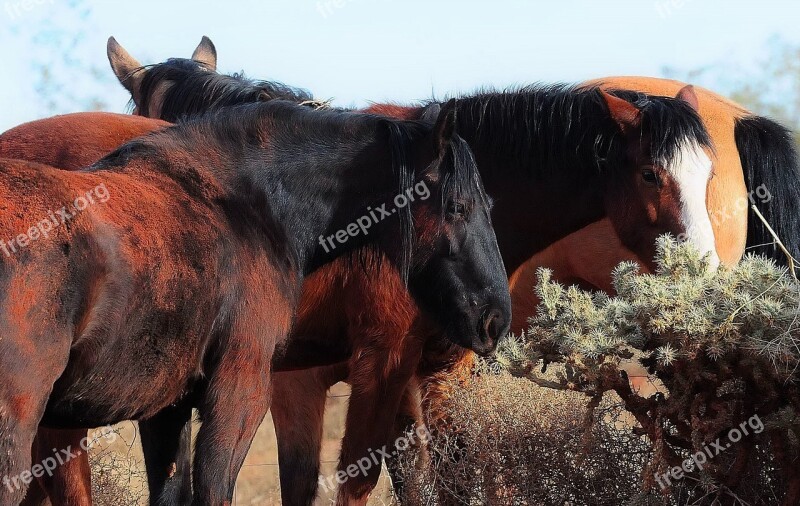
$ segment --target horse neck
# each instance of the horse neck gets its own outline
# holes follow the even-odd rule
[[[494,199],[493,223],[507,272],[512,272],[528,259],[557,241],[605,216],[604,195],[604,181],[596,166],[595,157],[587,153],[576,154],[576,148],[585,147],[575,144],[570,148],[574,156],[554,157],[554,149],[544,152],[552,141],[570,143],[567,137],[553,139],[560,131],[547,128],[529,128],[530,125],[540,123],[558,107],[558,102],[530,109],[528,118],[492,118],[474,115],[475,105],[470,99],[459,100],[458,132],[469,144],[473,151],[487,192]],[[583,129],[583,144],[590,144],[601,132],[600,125],[590,124]]]
[[[363,112],[373,114],[389,117],[402,120],[418,120],[425,107],[417,106],[411,106],[388,103],[386,104],[373,104],[363,110]]]
[[[235,170],[233,177],[229,177],[226,186],[233,192],[245,198],[239,203],[264,222],[265,229],[279,229],[278,239],[288,245],[285,253],[300,273],[309,274],[324,264],[370,243],[376,243],[380,237],[376,223],[368,234],[349,235],[344,242],[336,240],[336,234],[346,233],[359,217],[369,215],[368,208],[379,200],[397,192],[398,182],[392,169],[391,153],[385,142],[375,138],[366,138],[355,144],[349,142],[349,147],[329,139],[319,144],[329,146],[309,152],[310,142],[290,142],[277,153],[270,148],[245,151],[228,159],[228,166]]]

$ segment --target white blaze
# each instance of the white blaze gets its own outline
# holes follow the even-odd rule
[[[683,143],[674,160],[666,167],[676,183],[680,192],[681,208],[681,217],[685,231],[685,239],[693,244],[701,253],[710,255],[711,268],[716,269],[720,262],[716,251],[714,234],[706,203],[706,192],[712,168],[712,162],[701,146],[697,143],[687,139]]]

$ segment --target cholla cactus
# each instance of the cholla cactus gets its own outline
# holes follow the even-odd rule
[[[669,365],[678,357],[691,358],[703,353],[714,361],[729,352],[748,351],[769,359],[788,380],[794,374],[800,355],[800,322],[797,317],[800,306],[800,285],[770,261],[761,257],[748,256],[735,268],[712,271],[694,248],[665,236],[658,240],[657,272],[653,275],[641,275],[635,263],[621,263],[613,273],[614,286],[618,293],[616,297],[588,293],[574,287],[566,288],[552,281],[549,271],[541,269],[536,289],[541,301],[537,315],[531,319],[530,338],[540,347],[566,355],[577,355],[596,360],[617,356],[632,348],[648,351],[656,350],[658,358],[669,358]]]
[[[748,255],[737,267],[713,270],[691,245],[663,236],[657,242],[657,273],[640,274],[638,265],[624,262],[613,271],[614,297],[563,286],[551,280],[551,273],[542,268],[535,290],[541,301],[525,339],[512,341],[501,349],[499,361],[513,373],[544,384],[535,367],[554,362],[564,363],[566,371],[553,386],[585,392],[595,398],[610,390],[617,393],[656,446],[661,445],[651,469],[679,465],[686,455],[697,451],[728,429],[755,415],[770,423],[762,442],[775,446],[776,466],[784,470],[782,478],[787,490],[796,490],[796,497],[787,492],[786,504],[800,504],[800,474],[793,463],[800,426],[795,415],[800,407],[800,394],[796,386],[800,375],[800,283],[768,259]],[[717,482],[719,491],[730,490],[731,484],[739,485],[751,456],[746,450],[732,455],[733,462],[711,462],[702,473],[695,471],[697,483]],[[620,364],[635,356],[647,370],[661,381],[666,391],[646,399],[633,393]]]

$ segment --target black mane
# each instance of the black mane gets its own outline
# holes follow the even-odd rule
[[[650,143],[651,155],[653,159],[664,164],[676,157],[679,151],[687,141],[696,143],[704,148],[713,149],[711,138],[699,115],[688,103],[681,99],[670,97],[658,97],[639,92],[626,90],[611,90],[612,94],[632,103],[642,111],[642,131],[650,135]]]
[[[290,167],[298,161],[298,150],[302,150],[302,158],[317,167],[321,183],[326,179],[325,171],[331,167],[350,162],[363,154],[365,149],[377,140],[388,145],[380,153],[391,153],[391,163],[396,193],[384,196],[390,198],[407,190],[422,176],[425,167],[415,167],[413,147],[419,145],[420,139],[430,135],[431,124],[421,121],[402,121],[371,114],[328,109],[317,110],[282,100],[267,101],[221,108],[188,118],[179,124],[132,141],[122,146],[95,165],[91,170],[100,170],[125,165],[132,157],[143,156],[149,159],[161,159],[160,150],[192,152],[192,147],[201,146],[219,153],[245,153],[244,159],[255,159],[251,150],[262,149],[264,130],[269,130],[269,158],[275,170],[284,170],[289,177],[297,172]],[[441,195],[459,199],[475,195],[475,182],[479,176],[470,148],[462,139],[456,137],[443,163]],[[415,241],[411,205],[397,210],[401,234],[398,269],[406,282],[412,266],[412,255]],[[361,248],[356,259],[366,266],[364,259],[373,254],[368,248]],[[359,216],[352,216],[345,220],[352,222]],[[478,198],[487,198],[481,193]]]
[[[150,116],[151,99],[162,83],[172,83],[163,97],[160,118],[168,121],[175,122],[183,118],[223,107],[278,99],[297,103],[312,102],[314,97],[308,91],[276,82],[251,80],[242,73],[230,75],[219,74],[201,63],[186,59],[174,58],[146,68],[140,89],[140,108],[143,115]]]
[[[564,167],[575,168],[575,178],[586,174],[580,171],[590,169],[595,175],[619,166],[625,153],[619,128],[609,115],[608,109],[599,89],[558,84],[554,85],[534,85],[519,89],[500,92],[483,92],[459,99],[459,132],[478,153],[477,145],[491,147],[494,165],[520,170],[537,179],[545,179],[563,173]],[[687,141],[695,142],[704,147],[711,147],[711,140],[699,116],[686,102],[672,98],[651,96],[641,93],[626,91],[615,91],[611,93],[632,103],[642,110],[642,133],[650,137],[652,159],[663,163],[677,157],[680,149]]]

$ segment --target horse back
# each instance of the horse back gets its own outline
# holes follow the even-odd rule
[[[0,157],[33,161],[67,170],[76,170],[90,165],[125,142],[167,127],[171,124],[160,120],[134,116],[101,112],[83,112],[52,117],[25,123],[0,134]]]

